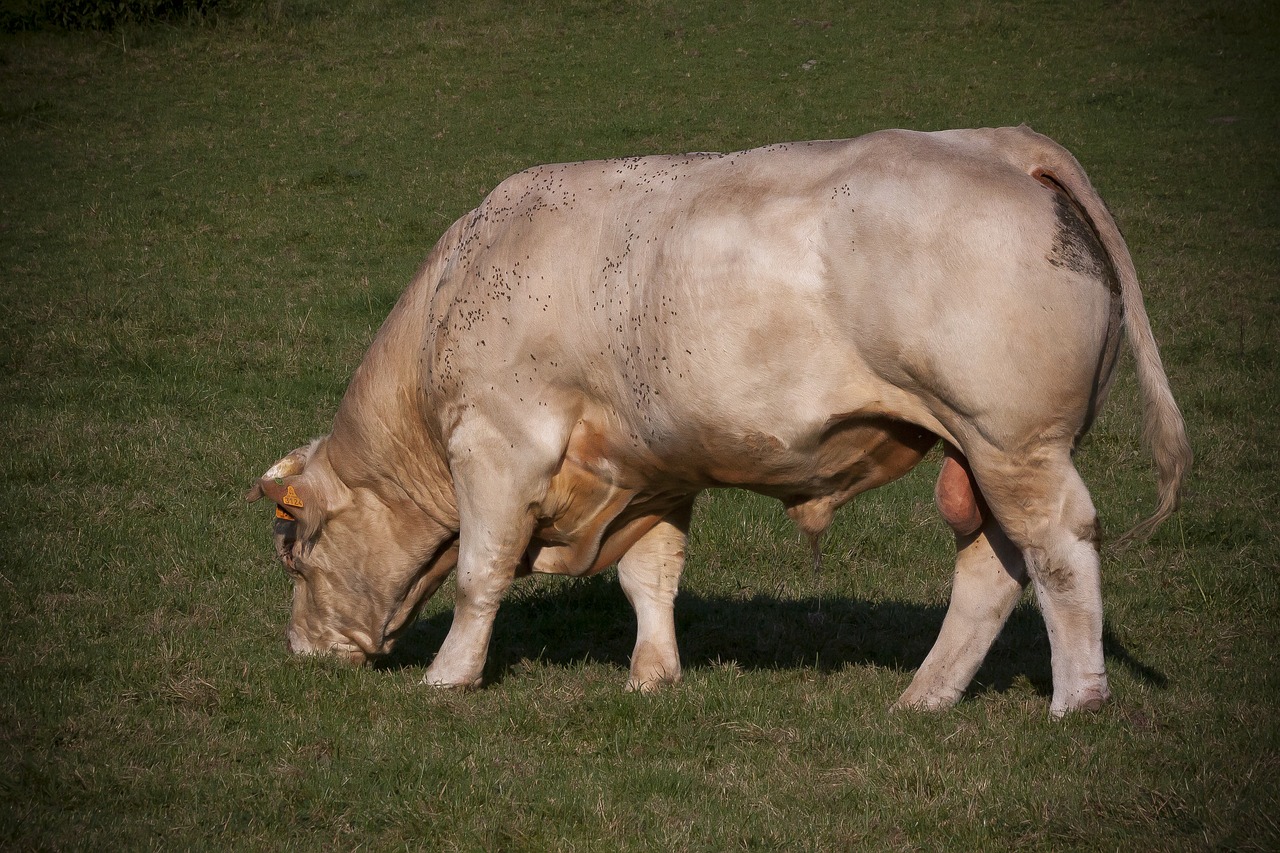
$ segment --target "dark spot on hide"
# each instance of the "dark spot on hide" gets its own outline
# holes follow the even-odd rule
[[[1101,547],[1102,537],[1100,522],[1096,514],[1090,523],[1083,525],[1082,528],[1076,531],[1076,535],[1079,539],[1092,545],[1095,550],[1100,551]]]
[[[1032,578],[1044,586],[1049,594],[1060,595],[1069,594],[1076,586],[1075,575],[1070,565],[1056,560],[1050,560],[1045,549],[1033,546],[1025,549],[1024,556],[1028,572]]]
[[[1105,251],[1089,222],[1062,193],[1056,193],[1054,197],[1057,226],[1051,251],[1047,257],[1052,265],[1098,279],[1114,280]]]

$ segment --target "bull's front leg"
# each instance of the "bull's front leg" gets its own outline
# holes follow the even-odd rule
[[[480,687],[495,617],[502,597],[514,577],[515,563],[505,560],[486,560],[476,554],[477,548],[471,552],[463,551],[460,555],[456,584],[454,616],[449,632],[424,677],[424,684],[435,686],[469,689]]]
[[[468,689],[480,686],[494,622],[503,595],[515,577],[516,570],[528,546],[534,523],[530,508],[536,502],[540,480],[536,471],[497,468],[493,461],[503,459],[500,453],[480,451],[493,443],[491,434],[474,426],[465,433],[460,430],[455,436],[466,446],[477,450],[453,464],[459,512],[459,554],[455,577],[455,609],[451,628],[423,679],[427,685]]]
[[[678,681],[682,675],[674,624],[674,602],[684,564],[688,529],[692,507],[691,503],[677,509],[665,517],[631,547],[618,563],[619,583],[635,611],[637,619],[637,637],[626,690],[648,692],[664,684]]]

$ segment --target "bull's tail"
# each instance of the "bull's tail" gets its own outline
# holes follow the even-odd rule
[[[1182,490],[1193,456],[1186,434],[1184,421],[1172,394],[1145,308],[1134,265],[1126,244],[1111,214],[1074,156],[1053,141],[1024,128],[1019,129],[1040,143],[1032,147],[1035,162],[1021,164],[1038,180],[1055,185],[1084,212],[1109,258],[1119,280],[1127,338],[1134,357],[1143,406],[1143,439],[1153,457],[1158,475],[1158,503],[1154,514],[1121,536],[1119,542],[1123,544],[1146,538],[1178,508]]]

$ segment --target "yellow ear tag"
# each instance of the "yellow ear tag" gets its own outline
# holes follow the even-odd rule
[[[275,513],[276,518],[280,519],[293,521],[297,519],[281,507],[277,505]]]
[[[303,502],[295,490],[294,486],[290,485],[281,500],[281,504],[298,508],[304,508]]]

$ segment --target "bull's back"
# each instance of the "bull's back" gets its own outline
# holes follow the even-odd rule
[[[627,442],[678,466],[724,454],[804,458],[838,415],[893,416],[946,436],[976,413],[999,412],[998,430],[1042,429],[1048,420],[1070,421],[1087,407],[1090,375],[1107,321],[1107,292],[1048,262],[1056,223],[1048,192],[999,155],[1001,138],[993,132],[935,135],[894,131],[853,140],[783,145],[734,154],[644,158],[538,167],[503,183],[476,212],[455,267],[454,322],[449,329],[460,353],[470,353],[469,375],[528,389],[512,403],[539,399],[539,386],[574,387],[596,406],[611,409]]]

